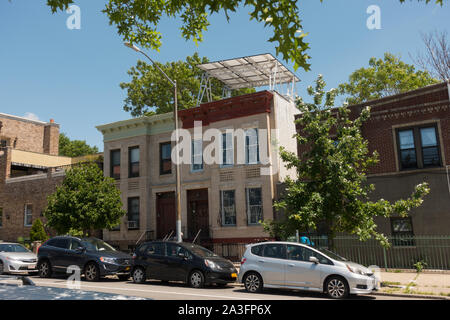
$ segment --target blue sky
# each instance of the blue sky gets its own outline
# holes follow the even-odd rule
[[[96,125],[122,120],[131,116],[122,109],[126,92],[119,88],[119,83],[129,81],[127,71],[141,56],[122,45],[122,40],[116,33],[115,27],[109,25],[108,18],[101,11],[107,1],[80,0],[75,2],[81,9],[81,30],[70,30],[66,27],[67,13],[52,14],[44,1],[14,0],[10,2],[2,0],[0,4],[0,112],[22,116],[35,116],[44,122],[52,118],[61,125],[61,132],[67,133],[70,138],[85,140],[103,150],[102,135],[95,129]],[[300,69],[295,72],[302,81],[297,86],[297,93],[305,97],[305,88],[314,82],[318,74],[323,74],[329,89],[348,79],[349,74],[358,68],[367,65],[371,56],[380,57],[387,51],[400,55],[405,62],[412,63],[409,55],[423,49],[419,32],[428,32],[437,29],[450,31],[450,9],[448,3],[442,8],[432,4],[427,5],[413,1],[401,4],[396,0],[326,0],[322,3],[318,0],[298,1],[303,20],[304,30],[309,33],[310,51],[312,70],[307,73]],[[223,15],[212,15],[210,28],[204,35],[204,41],[197,46],[181,38],[179,21],[162,19],[159,29],[163,34],[163,45],[160,52],[148,52],[154,60],[162,62],[182,60],[196,52],[214,61],[269,52],[275,55],[275,44],[267,42],[272,30],[248,19],[248,9],[244,8],[231,16],[230,24]],[[367,7],[376,3],[381,9],[382,30],[370,30],[366,27]],[[292,70],[292,64],[283,62]]]

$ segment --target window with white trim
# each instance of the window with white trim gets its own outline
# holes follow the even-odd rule
[[[31,226],[32,224],[32,206],[31,204],[27,204],[25,205],[24,214],[24,226]]]
[[[245,150],[246,164],[255,164],[259,163],[259,148],[258,129],[256,128],[250,128],[252,129],[247,129],[245,132]]]
[[[259,222],[263,219],[262,198],[262,188],[246,188],[247,215],[248,223],[250,225],[256,225],[261,223]]]
[[[221,211],[222,225],[225,226],[236,225],[236,217],[235,194],[235,190],[221,190],[220,193],[220,205]]]
[[[191,151],[191,159],[192,163],[191,167],[191,171],[195,172],[198,171],[202,171],[203,169],[203,141],[201,140],[194,140],[193,142],[192,140]]]
[[[234,162],[233,137],[233,133],[229,132],[227,133],[223,133],[222,136],[222,159],[221,166],[232,166]]]

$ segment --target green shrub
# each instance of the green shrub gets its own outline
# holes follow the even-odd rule
[[[48,238],[48,236],[44,228],[44,226],[41,220],[40,219],[36,219],[33,224],[30,231],[30,239],[32,242],[37,241],[46,241]]]

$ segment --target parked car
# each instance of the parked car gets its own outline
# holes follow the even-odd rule
[[[165,281],[182,281],[195,288],[200,288],[207,284],[213,284],[224,285],[237,281],[237,271],[232,262],[219,256],[207,249],[198,245],[190,243],[181,243],[162,241],[144,243],[137,248],[133,256],[132,280],[136,283],[143,283],[148,279],[155,279]]]
[[[117,275],[120,280],[126,280],[130,277],[131,265],[131,256],[125,253],[118,251],[102,240],[95,238],[80,238],[68,236],[58,236],[49,240],[39,247],[38,252],[38,264],[39,276],[43,278],[51,277],[53,272],[67,272],[68,266],[78,266],[88,281],[97,281],[102,277],[108,275]]]
[[[0,274],[5,273],[17,274],[28,273],[37,273],[36,265],[37,267],[37,256],[32,252],[22,245],[15,243],[10,243],[2,242],[0,245]]]
[[[149,300],[151,299],[107,293],[92,291],[87,291],[75,289],[49,287],[47,286],[38,286],[29,278],[25,276],[9,276],[2,275],[0,278],[0,300],[71,300]]]
[[[351,262],[328,250],[315,248],[302,244],[287,242],[266,242],[257,244],[248,245],[242,259],[239,275],[239,282],[243,283],[248,292],[260,292],[265,288],[277,288],[298,289],[311,291],[324,292],[330,297],[336,299],[346,298],[350,294],[368,294],[377,288],[378,283],[376,278],[370,270],[358,264]]]

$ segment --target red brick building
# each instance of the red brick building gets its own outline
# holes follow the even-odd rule
[[[368,140],[371,153],[376,150],[379,154],[379,163],[372,168],[367,181],[374,184],[377,189],[370,195],[374,201],[381,198],[391,201],[409,197],[417,184],[428,181],[431,191],[420,208],[412,210],[409,218],[377,219],[378,230],[387,235],[450,235],[450,180],[449,176],[450,162],[450,82],[445,82],[405,93],[379,99],[357,105],[349,106],[355,115],[368,105],[371,109],[371,117],[362,127],[363,136]]]
[[[62,182],[65,172],[56,172],[53,168],[71,163],[71,158],[58,157],[59,133],[59,125],[52,120],[48,123],[0,113],[0,241],[17,241],[18,237],[27,238],[33,221],[38,218],[42,218],[42,213],[47,203],[47,196],[53,192],[58,184]]]

